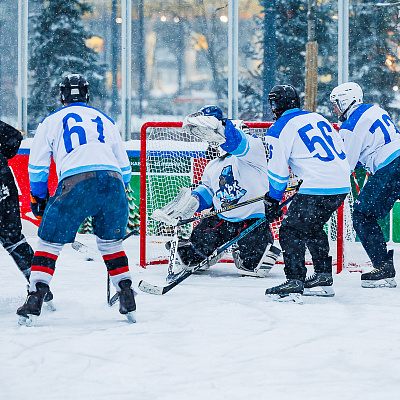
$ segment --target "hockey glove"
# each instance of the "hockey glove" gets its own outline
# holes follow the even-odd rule
[[[30,201],[31,199],[30,205],[32,212],[38,220],[41,220],[43,216],[46,207],[49,200],[49,192],[48,190],[45,198],[41,198],[37,196],[32,194],[32,191],[30,194]]]
[[[264,197],[265,215],[268,222],[271,223],[276,219],[282,216],[283,214],[282,210],[280,206],[280,202],[274,198],[270,197],[268,193],[266,193]]]
[[[189,134],[194,136],[203,141],[216,144],[217,146],[224,143],[226,141],[225,134],[225,129],[221,121],[214,117],[210,116],[199,115],[199,113],[195,113],[184,118],[183,124],[183,130]]]

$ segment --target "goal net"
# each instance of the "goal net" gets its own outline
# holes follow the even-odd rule
[[[210,160],[210,156],[207,152],[208,144],[186,134],[181,128],[182,122],[148,122],[142,126],[141,135],[140,185],[141,189],[140,202],[140,263],[142,267],[153,264],[166,264],[168,260],[168,251],[164,245],[173,237],[173,228],[157,221],[152,220],[150,216],[155,209],[162,207],[176,197],[182,187],[195,187],[200,180],[205,167]],[[325,228],[330,241],[332,256],[338,272],[345,268],[360,270],[360,265],[346,251],[349,243],[356,243],[356,238],[351,219],[353,196],[349,195],[340,209],[334,213]],[[252,134],[258,136],[264,141],[266,133],[272,123],[246,122]],[[282,219],[272,222],[271,227],[275,240],[279,239],[279,229]],[[182,227],[180,234],[183,238],[188,238],[196,222]],[[228,262],[233,259],[227,253],[220,262]],[[306,258],[307,265],[311,263],[311,258],[307,253]],[[291,194],[287,193],[283,200]]]

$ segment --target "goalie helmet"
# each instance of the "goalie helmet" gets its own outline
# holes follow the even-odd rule
[[[221,120],[223,119],[223,115],[222,111],[218,106],[212,105],[208,105],[203,107],[197,112],[202,112],[204,116],[213,116],[219,120]]]
[[[340,85],[333,89],[330,95],[330,101],[334,107],[335,105],[340,113],[339,116],[339,122],[344,122],[350,115],[359,104],[363,103],[363,92],[361,88],[357,83],[353,82],[348,82]]]
[[[291,85],[275,85],[271,90],[268,96],[270,103],[272,111],[277,119],[287,110],[301,107],[300,106],[300,99],[298,94],[295,88]]]
[[[83,76],[79,74],[68,74],[60,84],[60,96],[62,104],[70,104],[76,102],[81,102],[88,103],[89,99],[89,84]]]

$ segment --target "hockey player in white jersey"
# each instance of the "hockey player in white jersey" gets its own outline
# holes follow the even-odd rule
[[[332,258],[329,254],[329,242],[323,227],[333,213],[342,203],[350,189],[349,166],[340,136],[327,120],[319,114],[300,110],[300,101],[296,89],[290,85],[278,85],[273,87],[268,96],[276,121],[267,132],[266,140],[268,144],[270,157],[268,165],[269,190],[265,197],[265,209],[267,218],[271,221],[281,214],[279,205],[289,177],[289,168],[303,183],[287,211],[279,231],[279,240],[283,254],[287,281],[280,285],[266,290],[266,295],[274,300],[285,301],[291,300],[301,302],[300,294],[311,295],[333,296]],[[314,274],[306,279],[305,252],[307,246],[310,251],[314,267]]]
[[[93,216],[93,225],[99,251],[102,255],[111,279],[119,294],[120,310],[133,323],[136,307],[127,258],[122,246],[122,240],[125,234],[128,217],[128,204],[124,186],[129,183],[131,173],[130,164],[119,133],[113,121],[106,115],[97,109],[87,106],[89,98],[88,83],[81,75],[71,74],[66,77],[60,85],[60,94],[63,107],[47,117],[39,124],[33,142],[29,159],[29,174],[31,190],[31,210],[41,222],[38,232],[37,249],[34,254],[31,269],[29,293],[25,304],[17,310],[21,324],[33,325],[41,310],[43,300],[49,289],[49,285],[55,270],[56,261],[64,244],[73,242],[78,228],[87,216]],[[53,156],[59,181],[55,194],[49,199],[48,179],[51,156]]]
[[[185,219],[192,217],[194,213],[213,207],[218,210],[225,206],[234,205],[253,198],[262,196],[268,187],[267,162],[264,145],[260,139],[244,132],[249,129],[239,122],[240,129],[236,128],[231,120],[222,118],[222,112],[218,106],[207,106],[186,117],[182,126],[188,133],[208,142],[213,148],[218,148],[219,156],[209,162],[204,171],[200,184],[192,190],[182,189],[179,197],[161,209],[155,211],[152,217],[171,225],[176,225],[179,218]],[[242,231],[264,215],[264,207],[262,201],[260,201],[204,219],[194,228],[188,241],[180,241],[178,247],[179,262],[186,268],[194,266],[213,253],[216,248],[234,238]],[[262,277],[266,276],[281,251],[272,245],[273,238],[269,225],[265,223],[237,242],[239,246],[233,251],[235,263],[241,274]],[[180,271],[178,271],[167,279],[173,280]],[[263,263],[267,259],[271,261]]]
[[[396,287],[393,250],[388,251],[383,233],[377,221],[384,218],[390,211],[395,203],[400,197],[400,133],[386,111],[376,105],[363,104],[363,93],[361,88],[357,83],[349,82],[338,86],[331,92],[330,99],[341,123],[339,132],[343,139],[351,170],[355,169],[356,165],[364,167],[370,174],[368,181],[362,189],[354,205],[353,218],[353,225],[367,254],[372,262],[374,269],[361,275],[361,287]]]

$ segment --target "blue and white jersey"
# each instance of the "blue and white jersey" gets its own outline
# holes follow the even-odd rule
[[[36,132],[30,154],[28,167],[31,190],[34,195],[45,197],[47,190],[47,186],[51,156],[53,156],[59,181],[67,177],[88,171],[105,170],[111,170],[121,173],[125,185],[129,183],[131,175],[130,163],[119,132],[113,120],[100,111],[83,103],[72,103],[71,105],[63,107],[47,117],[40,123]]]
[[[381,168],[387,165],[400,155],[400,133],[385,110],[375,105],[361,104],[354,110],[350,116],[341,126],[339,130],[345,145],[345,150],[349,160],[350,168],[353,170],[358,162],[373,174]]]
[[[271,127],[267,132],[266,140],[269,151],[268,173],[269,183],[269,192],[270,196],[280,201],[286,188],[289,176],[289,167],[298,178],[304,180],[298,193],[313,195],[330,195],[348,193],[350,189],[350,169],[344,149],[344,145],[338,133],[326,119],[317,113],[302,111],[296,108],[286,111]]]
[[[199,196],[200,204],[198,211],[208,208],[214,205],[215,209],[239,203],[256,197],[263,196],[268,190],[267,163],[264,146],[261,139],[245,133],[234,127],[231,121],[227,120],[225,131],[226,141],[221,147],[230,154],[225,158],[218,158],[209,162],[204,171],[200,185],[191,193]],[[262,218],[265,214],[263,201],[260,201],[217,215],[221,218],[232,222],[236,222],[251,218]]]

